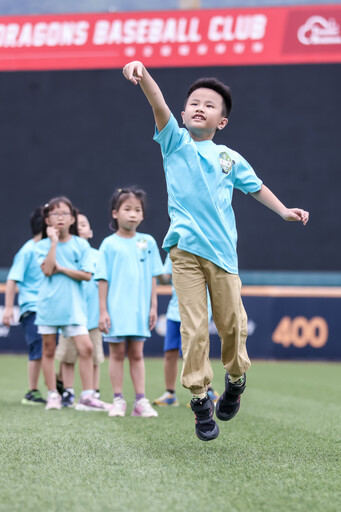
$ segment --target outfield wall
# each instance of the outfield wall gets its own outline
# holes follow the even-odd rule
[[[146,218],[140,230],[152,234],[160,246],[168,226],[166,188],[159,146],[152,140],[154,125],[151,111],[141,91],[124,80],[120,70],[87,70],[81,71],[10,72],[0,74],[0,158],[1,164],[0,217],[7,220],[1,224],[0,267],[9,267],[16,251],[30,236],[28,217],[33,209],[59,194],[67,194],[89,217],[94,230],[93,246],[98,247],[102,239],[110,233],[108,226],[108,207],[110,195],[115,187],[135,183],[145,188],[148,194]],[[241,270],[289,270],[340,271],[341,241],[339,234],[339,221],[341,217],[339,155],[341,68],[339,64],[304,65],[153,69],[152,73],[158,81],[171,108],[179,121],[185,90],[192,81],[203,75],[215,76],[231,85],[234,104],[229,124],[216,138],[216,143],[225,143],[246,157],[266,184],[289,206],[299,206],[311,211],[311,220],[305,228],[298,223],[287,223],[251,198],[237,191],[233,196],[239,236],[238,249]]]
[[[312,360],[341,361],[341,342],[340,338],[341,326],[341,287],[286,287],[264,286],[243,286],[242,291],[243,300],[248,316],[248,325],[249,335],[247,345],[248,351],[251,358],[283,360],[289,359],[296,360]],[[16,307],[16,324],[9,329],[1,324],[4,296],[4,285],[0,285],[0,353],[22,353],[27,352],[22,329],[18,323],[19,311]],[[172,288],[159,286],[159,317],[158,324],[150,339],[145,343],[145,356],[163,356],[163,339],[166,327],[166,319],[165,315]],[[214,323],[210,323],[211,357],[220,357],[220,341]]]

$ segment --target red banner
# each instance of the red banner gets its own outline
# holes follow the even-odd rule
[[[245,9],[143,12],[4,17],[0,18],[0,70],[23,70],[121,68],[129,60],[141,60],[150,67],[214,66],[272,64],[341,62],[341,5]]]

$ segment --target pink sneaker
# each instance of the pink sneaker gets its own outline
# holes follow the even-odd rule
[[[85,396],[80,396],[79,401],[75,408],[75,410],[80,411],[99,411],[97,412],[109,411],[111,407],[111,404],[102,401],[96,398],[95,398],[94,394],[90,394]]]
[[[135,402],[133,411],[132,412],[132,416],[147,417],[157,417],[158,415],[157,410],[153,409],[149,402],[150,401],[146,398],[141,398],[141,399]]]
[[[61,397],[57,391],[56,392],[48,393],[46,407],[45,405],[45,410],[49,410],[53,409],[60,410],[62,406],[61,403]]]
[[[121,397],[116,397],[114,400],[108,415],[110,417],[123,417],[125,416],[127,404],[125,400]]]

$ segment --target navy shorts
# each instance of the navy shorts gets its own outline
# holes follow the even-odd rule
[[[21,321],[24,331],[26,344],[28,345],[29,353],[29,360],[38,360],[42,358],[42,338],[38,331],[38,327],[35,323],[36,313],[34,312],[27,312],[22,316]]]
[[[164,352],[171,350],[175,350],[178,349],[181,356],[182,356],[181,343],[181,337],[180,330],[181,322],[171,320],[167,319],[166,335],[164,341]]]

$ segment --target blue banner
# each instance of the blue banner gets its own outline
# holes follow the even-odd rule
[[[341,297],[297,297],[247,296],[242,298],[248,315],[248,328],[249,332],[247,347],[250,358],[270,359],[313,360],[341,361]],[[15,312],[15,324],[10,329],[1,324],[4,300],[4,295],[0,293],[0,353],[27,353],[22,326],[18,323],[19,315],[18,307]],[[163,342],[166,326],[166,312],[170,296],[166,295],[159,295],[159,317],[157,326],[152,335],[145,343],[145,356],[163,356]],[[210,324],[211,357],[220,358],[220,340],[213,319]]]

